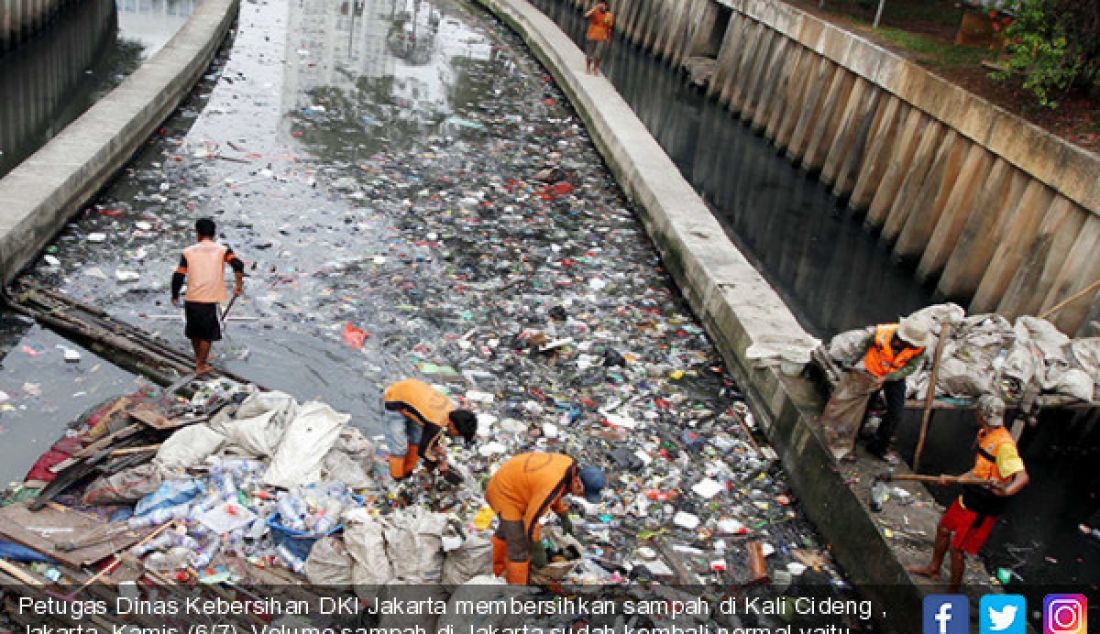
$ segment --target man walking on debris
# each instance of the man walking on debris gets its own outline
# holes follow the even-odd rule
[[[541,540],[539,520],[549,508],[558,514],[565,532],[572,535],[573,529],[563,497],[567,493],[583,497],[592,504],[599,503],[601,490],[606,486],[606,477],[600,468],[593,466],[580,467],[571,457],[561,454],[535,452],[516,455],[503,464],[491,477],[486,487],[485,499],[498,516],[498,527],[492,539],[494,574],[505,572],[508,584],[524,584],[528,582],[532,548],[541,549]]]
[[[903,413],[906,395],[906,378],[920,367],[925,352],[931,341],[930,329],[924,321],[911,316],[895,324],[885,324],[869,329],[866,337],[855,349],[855,357],[834,390],[822,416],[822,423],[830,437],[830,444],[838,458],[849,452],[863,420],[870,397],[881,390],[886,402],[886,410],[872,440],[868,444],[868,450],[880,459],[894,460],[894,456],[888,454],[894,431]]]
[[[472,442],[477,432],[477,419],[473,412],[463,409],[457,409],[451,399],[421,380],[407,379],[391,384],[384,392],[383,399],[385,412],[384,431],[389,453],[390,474],[396,480],[403,480],[411,475],[421,457],[429,471],[437,468],[447,481],[456,484],[462,481],[461,477],[449,468],[444,449],[440,443],[444,432],[451,437],[463,437],[468,444]]]
[[[186,279],[187,291],[184,298],[185,320],[185,335],[191,340],[195,356],[195,374],[201,375],[212,370],[207,362],[213,341],[221,340],[221,327],[217,305],[228,300],[224,277],[224,264],[229,263],[234,272],[235,279],[234,298],[242,295],[244,264],[231,249],[214,241],[217,225],[209,218],[200,218],[196,222],[197,243],[185,249],[171,281],[172,304],[178,307],[181,289]]]
[[[599,63],[606,53],[609,45],[612,27],[614,22],[613,14],[609,11],[608,4],[600,0],[594,7],[585,13],[584,17],[588,19],[589,24],[586,34],[586,45],[585,49],[586,61],[586,72],[595,75],[599,75]]]
[[[1029,484],[1029,477],[1011,434],[1004,426],[1003,417],[1005,406],[999,397],[984,394],[978,401],[977,417],[980,427],[977,437],[977,457],[973,468],[965,476],[988,481],[988,485],[967,485],[941,518],[937,530],[932,560],[929,566],[910,568],[911,573],[938,580],[944,557],[950,544],[950,573],[949,592],[958,592],[965,567],[965,552],[975,556],[985,543],[999,515],[1007,505],[1009,499]],[[947,485],[946,480],[941,477],[941,485]]]

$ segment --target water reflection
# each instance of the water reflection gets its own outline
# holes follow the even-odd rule
[[[143,58],[153,54],[164,45],[187,19],[199,0],[119,0],[88,0],[68,5],[54,21],[32,39],[0,58],[0,178],[62,130],[135,69]]]
[[[687,179],[703,196],[730,237],[778,291],[806,329],[821,337],[870,323],[889,321],[933,301],[931,293],[919,286],[908,269],[895,261],[888,248],[862,227],[862,218],[834,197],[823,184],[796,168],[764,138],[755,134],[724,107],[695,90],[678,71],[620,38],[614,42],[604,66],[608,77]],[[583,44],[584,22],[580,12],[560,0],[534,0],[536,5],[559,24],[577,44]]]

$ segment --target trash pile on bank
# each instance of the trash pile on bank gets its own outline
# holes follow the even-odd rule
[[[950,335],[945,343],[936,378],[936,396],[967,403],[983,394],[996,394],[1025,412],[1033,413],[1043,406],[1100,400],[1100,338],[1070,338],[1045,319],[1026,315],[1018,317],[1014,324],[999,314],[967,315],[962,307],[950,303],[928,306],[912,315],[925,321],[937,339],[944,324],[950,326]],[[836,363],[850,367],[858,360],[854,358],[857,346],[874,328],[870,327],[845,332],[834,336],[828,346],[829,357]],[[935,351],[932,345],[926,353],[921,368],[907,379],[908,398],[925,398]]]

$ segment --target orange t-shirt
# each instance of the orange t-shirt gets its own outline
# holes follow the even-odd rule
[[[610,31],[614,20],[613,15],[608,11],[602,9],[598,9],[589,16],[589,25],[587,33],[587,40],[602,41],[609,39],[610,35]]]

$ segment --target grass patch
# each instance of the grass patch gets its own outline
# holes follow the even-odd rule
[[[881,27],[876,33],[886,40],[915,54],[917,62],[936,67],[946,67],[967,66],[980,64],[983,58],[989,56],[990,52],[985,48],[961,46],[953,44],[946,44],[942,40],[892,27]]]

